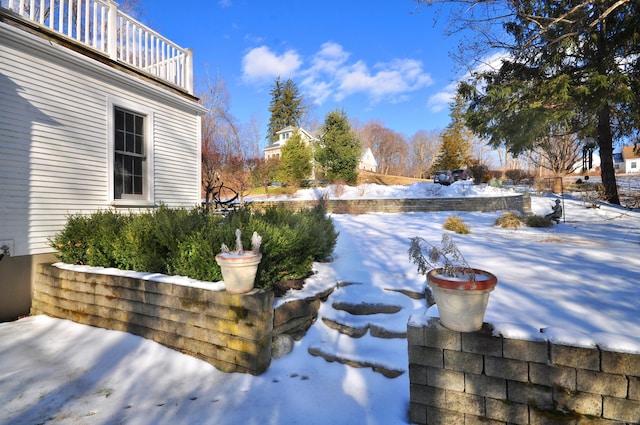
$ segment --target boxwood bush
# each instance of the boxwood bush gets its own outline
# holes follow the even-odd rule
[[[223,242],[235,250],[235,230],[241,229],[243,246],[250,250],[252,232],[257,232],[262,238],[261,250],[263,257],[258,270],[256,286],[267,289],[287,280],[308,277],[313,261],[323,261],[333,252],[338,236],[332,221],[326,214],[325,206],[321,205],[313,209],[293,212],[281,207],[272,207],[264,212],[252,212],[247,208],[241,208],[225,217],[207,214],[201,209],[173,209],[163,206],[155,210],[141,213],[121,213],[110,210],[97,212],[91,215],[73,215],[69,217],[63,230],[50,240],[50,245],[57,250],[57,257],[61,262],[159,273],[181,275],[204,281],[218,281],[223,279],[215,258]]]

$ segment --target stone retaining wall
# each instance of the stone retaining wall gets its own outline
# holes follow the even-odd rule
[[[291,300],[281,304],[276,307],[274,313],[274,318],[273,333],[274,337],[284,334],[289,335],[295,340],[299,340],[304,336],[311,325],[316,321],[319,309],[321,305],[335,289],[335,286],[316,294],[300,299]]]
[[[580,348],[552,343],[543,339],[532,341],[492,336],[492,327],[486,323],[481,331],[473,333],[462,333],[451,331],[441,326],[438,319],[432,319],[425,323],[408,323],[408,334],[410,387],[410,422],[418,424],[441,424],[454,425],[483,424],[487,425],[508,424],[581,424],[605,425],[640,424],[640,354],[619,353],[596,348]]]
[[[32,314],[44,314],[102,328],[124,331],[147,338],[169,347],[209,362],[222,371],[251,373],[256,375],[265,371],[270,364],[274,311],[273,307],[274,297],[273,292],[256,290],[244,295],[235,295],[225,292],[135,278],[63,270],[48,264],[40,264],[33,288]]]
[[[361,199],[343,200],[339,199],[319,200],[294,200],[260,201],[249,203],[251,209],[263,211],[269,207],[281,205],[293,210],[308,209],[317,206],[320,202],[324,202],[329,213],[342,213],[357,214],[371,212],[383,212],[390,213],[413,212],[461,211],[478,212],[489,212],[503,210],[518,211],[525,214],[531,213],[531,200],[528,193],[508,196],[492,197],[471,197],[451,198],[445,197],[409,199]]]

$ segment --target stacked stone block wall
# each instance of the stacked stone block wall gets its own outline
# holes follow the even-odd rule
[[[480,332],[461,333],[445,329],[436,318],[422,324],[408,323],[408,338],[410,390],[410,423],[435,425],[439,424],[456,425],[483,424],[487,425],[530,424],[630,425],[640,423],[640,354],[621,353],[594,348],[573,347],[550,342],[541,338],[537,340],[523,340],[494,336],[490,325],[486,324]]]
[[[235,295],[222,291],[135,278],[64,270],[48,264],[40,264],[33,288],[32,314],[44,314],[102,328],[123,331],[144,337],[187,354],[203,359],[223,371],[259,374],[265,371],[270,363],[274,312],[273,307],[273,292],[257,290],[241,295]]]
[[[274,312],[274,318],[273,333],[274,337],[285,334],[290,336],[295,340],[299,340],[305,335],[307,331],[316,320],[321,305],[335,289],[333,285],[332,287],[313,295],[304,298],[287,301],[277,306]]]
[[[515,194],[510,196],[490,197],[432,198],[402,199],[355,199],[349,200],[333,199],[321,201],[315,200],[260,201],[251,203],[251,208],[255,210],[264,210],[270,207],[281,205],[293,210],[313,208],[321,202],[324,202],[329,213],[342,213],[357,214],[371,212],[385,212],[389,213],[455,211],[486,212],[505,210],[517,211],[527,214],[531,213],[531,202],[529,194]]]

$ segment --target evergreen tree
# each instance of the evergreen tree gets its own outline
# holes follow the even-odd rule
[[[466,127],[464,117],[465,105],[462,97],[458,94],[451,106],[451,122],[441,135],[441,145],[439,153],[434,164],[434,169],[448,169],[453,170],[469,166],[470,158],[469,153],[473,136],[472,132]]]
[[[329,181],[335,181],[342,180],[350,184],[356,184],[358,175],[357,168],[359,159],[362,153],[362,148],[360,143],[352,132],[345,112],[336,110],[327,114],[322,129],[321,145],[316,153],[316,160],[323,168]]]
[[[458,89],[470,102],[467,115],[467,124],[475,133],[488,140],[495,147],[505,144],[513,155],[528,151],[542,138],[558,135],[552,132],[566,123],[565,134],[577,134],[580,139],[595,138],[600,150],[602,180],[606,199],[612,203],[619,204],[613,159],[613,140],[637,137],[640,120],[640,66],[638,60],[640,53],[640,3],[636,1],[602,0],[597,2],[586,0],[529,0],[502,2],[487,2],[483,0],[459,0],[460,12],[452,25],[458,30],[474,29],[477,37],[471,44],[475,58],[479,60],[485,57],[488,49],[497,48],[503,53],[501,64],[496,67],[482,67],[472,74],[472,80]],[[415,0],[426,4],[431,0]]]
[[[272,97],[269,109],[270,114],[270,119],[268,124],[267,137],[270,143],[275,143],[278,139],[277,132],[289,126],[299,127],[298,126],[303,113],[302,106],[302,98],[296,85],[291,79],[287,79],[283,84],[280,80],[279,76],[275,81],[270,93]]]
[[[295,131],[295,133],[288,139],[286,144],[282,147],[281,152],[280,168],[278,174],[278,180],[290,185],[299,185],[301,181],[308,178],[311,172],[312,164],[312,151],[310,146],[303,141],[299,131]]]

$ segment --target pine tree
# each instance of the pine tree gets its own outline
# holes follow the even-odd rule
[[[327,114],[322,129],[321,145],[316,154],[316,158],[318,162],[324,169],[328,180],[333,181],[342,180],[350,184],[356,184],[358,175],[357,170],[358,161],[362,152],[362,146],[351,130],[345,111],[335,110]]]
[[[278,139],[277,132],[289,126],[297,127],[302,116],[302,98],[296,85],[291,79],[287,79],[283,84],[280,80],[279,76],[275,81],[270,93],[272,97],[269,109],[271,116],[268,124],[267,137],[270,143],[275,143]]]
[[[495,147],[505,145],[513,156],[532,150],[540,140],[552,134],[552,130],[560,125],[566,127],[566,134],[576,134],[581,140],[595,138],[600,151],[602,184],[605,199],[612,204],[620,204],[613,159],[614,142],[637,137],[640,120],[640,67],[637,62],[640,52],[640,1],[601,0],[596,2],[587,0],[557,1],[553,0],[500,2],[488,2],[481,0],[461,0],[452,2],[452,13],[457,19],[452,22],[452,32],[459,33],[471,29],[477,37],[467,45],[476,60],[483,61],[497,48],[501,58],[499,66],[482,66],[472,73],[469,81],[460,85],[458,91],[468,99],[467,124],[474,132]],[[415,0],[424,3],[432,3],[427,0]]]
[[[301,181],[308,178],[311,172],[312,165],[311,161],[312,157],[312,151],[310,146],[303,141],[299,131],[295,131],[291,138],[288,139],[286,144],[282,147],[281,152],[280,168],[278,174],[278,180],[290,185],[299,185]]]
[[[441,135],[441,145],[439,153],[434,164],[434,169],[448,169],[453,170],[465,167],[469,165],[470,159],[469,151],[471,146],[472,132],[466,127],[464,119],[464,101],[459,93],[451,105],[451,122]]]

